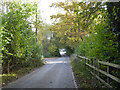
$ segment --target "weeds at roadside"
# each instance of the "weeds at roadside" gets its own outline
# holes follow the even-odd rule
[[[72,55],[71,58],[71,62],[72,66],[76,81],[78,88],[100,88],[104,86],[95,78],[95,77],[90,74],[88,70],[85,66],[85,61],[83,60],[81,60],[74,55]]]

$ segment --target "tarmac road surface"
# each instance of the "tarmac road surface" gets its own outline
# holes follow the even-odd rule
[[[46,59],[46,61],[47,63],[43,66],[36,70],[13,82],[4,87],[5,88],[75,88],[74,79],[73,75],[72,74],[72,68],[70,64],[69,57],[59,57],[61,58],[51,59]]]

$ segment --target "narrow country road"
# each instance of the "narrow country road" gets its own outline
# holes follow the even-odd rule
[[[46,60],[47,62],[47,64],[40,68],[25,76],[9,84],[5,87],[3,88],[75,88],[73,75],[72,74],[72,69],[70,64],[69,57],[61,57],[61,58]]]

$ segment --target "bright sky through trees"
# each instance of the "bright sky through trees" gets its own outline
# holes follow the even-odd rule
[[[59,12],[60,13],[64,13],[64,11],[62,9],[50,7],[51,4],[55,2],[61,2],[59,1],[63,2],[66,0],[36,0],[38,3],[38,9],[39,11],[40,9],[41,17],[44,23],[51,24],[52,24],[53,20],[50,19],[50,16],[54,14],[55,15]],[[26,2],[33,2],[34,1],[35,3],[35,0],[23,0]]]
[[[65,12],[61,9],[57,8],[49,7],[53,2],[64,1],[66,0],[39,0],[40,2],[39,6],[37,7],[40,9],[41,13],[41,17],[43,20],[45,22],[49,24],[51,24],[51,20],[52,21],[50,18],[51,15],[55,14],[55,15],[59,12],[63,13]]]
[[[60,13],[64,13],[64,11],[62,9],[50,7],[51,4],[55,2],[63,2],[66,0],[20,0],[23,2],[38,2],[38,9],[40,12],[41,17],[44,23],[51,24],[52,24],[53,20],[50,19],[50,16],[54,14],[55,15],[59,12]],[[3,0],[3,2],[16,1],[20,1],[18,0]]]

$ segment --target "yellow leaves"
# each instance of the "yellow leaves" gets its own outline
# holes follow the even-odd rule
[[[70,40],[71,40],[71,37],[66,37]]]
[[[64,6],[65,4],[63,2],[59,2],[59,5]]]
[[[54,53],[56,51],[57,47],[54,45],[52,45],[48,47],[48,49],[50,53]]]
[[[74,11],[75,8],[78,10],[78,9],[82,11],[80,12],[83,12],[83,8],[87,6],[84,6],[85,5],[87,4],[83,4],[83,6],[84,7],[82,7],[78,5],[77,4],[76,2],[72,2],[70,0],[69,4],[68,2],[62,3],[63,2],[59,3],[56,3],[57,7],[59,7],[63,8],[66,12],[65,14],[58,13],[57,15],[53,15],[52,18],[60,18],[61,22],[58,22],[60,23],[54,25],[52,29],[52,30],[57,32],[57,36],[60,37],[60,42],[65,42],[69,45],[73,45],[76,46],[76,42],[77,43],[81,40],[80,36],[81,37],[87,34],[88,33],[84,31],[83,33],[82,28],[85,24],[83,22],[83,18],[81,20],[80,17],[84,17],[83,16],[83,15],[80,16],[75,14]],[[63,37],[67,37],[67,40],[63,40]],[[75,6],[74,8],[75,4],[76,3],[76,8]],[[78,19],[79,18],[79,21]]]
[[[64,44],[66,41],[65,42],[64,38],[62,38],[59,40],[61,41],[59,42]]]
[[[56,18],[60,18],[65,16],[64,15],[60,13],[59,12],[56,16]]]
[[[0,75],[1,76],[13,76],[14,77],[18,75],[16,74],[12,73],[14,74],[4,74]]]
[[[51,19],[56,18],[56,15],[49,16],[51,17]]]
[[[66,30],[64,33],[64,35],[68,35],[67,34],[69,31],[70,30]]]

